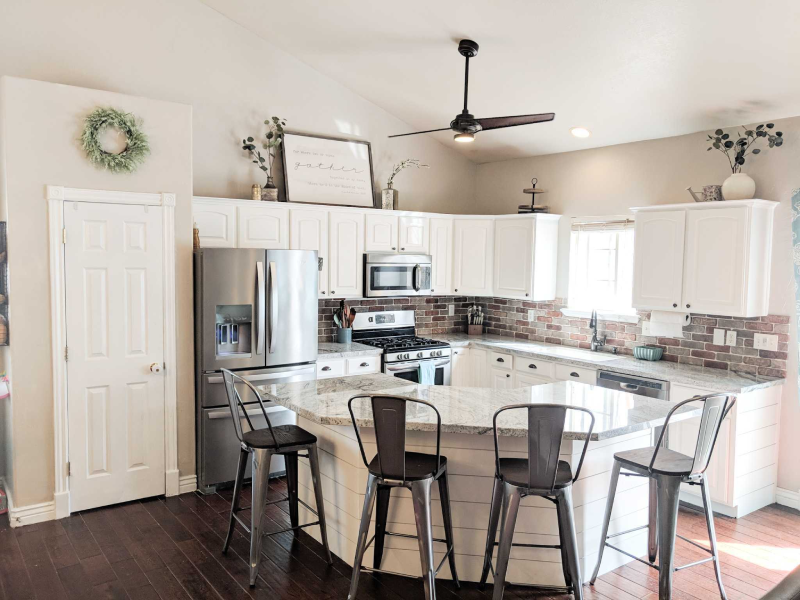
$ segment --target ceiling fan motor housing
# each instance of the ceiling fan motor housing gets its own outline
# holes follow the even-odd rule
[[[462,56],[471,58],[476,56],[478,54],[479,46],[476,42],[471,40],[465,39],[459,42],[458,51]]]
[[[452,130],[461,133],[476,133],[482,130],[481,125],[477,122],[472,114],[466,113],[458,114],[453,121],[451,121],[450,126]]]

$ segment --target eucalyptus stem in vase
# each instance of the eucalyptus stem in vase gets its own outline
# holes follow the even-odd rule
[[[397,208],[397,192],[393,187],[393,183],[395,176],[405,169],[410,167],[421,168],[429,168],[429,165],[421,163],[420,159],[406,159],[395,165],[391,174],[387,182],[387,188],[382,190],[382,209],[387,210],[392,210]]]
[[[267,176],[267,182],[262,191],[262,200],[278,201],[278,191],[273,180],[273,163],[283,139],[286,120],[278,117],[273,116],[263,122],[269,129],[264,135],[266,140],[261,143],[262,149],[266,151],[266,157],[258,150],[253,137],[248,137],[242,140],[242,149],[248,152],[248,158],[262,170]]]

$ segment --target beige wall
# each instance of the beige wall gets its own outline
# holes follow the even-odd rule
[[[573,216],[624,215],[634,206],[692,202],[685,188],[690,185],[696,190],[707,184],[721,184],[730,173],[725,157],[716,151],[706,152],[705,132],[688,135],[575,152],[548,155],[479,165],[476,196],[481,212],[495,214],[515,212],[518,205],[528,202],[531,197],[522,193],[534,176],[539,178],[538,186],[547,189],[548,193],[537,197],[537,203],[550,205],[552,212]],[[800,187],[800,116],[775,121],[776,129],[783,131],[786,142],[781,148],[769,150],[748,159],[744,169],[757,183],[756,197],[780,202],[775,214],[770,306],[770,314],[792,315],[788,378],[784,393],[780,460],[778,486],[800,491],[800,468],[792,458],[800,453],[800,439],[796,434],[800,421],[797,380],[798,364],[793,272],[790,197],[793,189]],[[559,243],[558,297],[567,297],[570,221],[563,218]]]

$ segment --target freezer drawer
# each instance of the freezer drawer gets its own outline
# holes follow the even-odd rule
[[[316,364],[310,364],[293,366],[243,371],[237,371],[236,374],[258,386],[276,383],[286,383],[316,379]],[[201,398],[203,408],[218,407],[228,407],[228,401],[221,372],[207,373],[202,375],[202,383]]]
[[[229,408],[203,409],[201,426],[202,444],[202,456],[198,487],[201,492],[213,492],[215,487],[222,484],[231,484],[235,478],[240,447],[232,420],[232,416]],[[273,427],[281,425],[296,423],[296,416],[294,412],[276,405],[267,405],[267,410]],[[255,429],[268,426],[258,404],[249,404],[247,414]],[[285,471],[284,460],[282,456],[274,456],[271,461],[270,473],[280,473]],[[248,461],[246,478],[251,478],[251,467]],[[247,431],[247,421],[240,415],[243,428]]]

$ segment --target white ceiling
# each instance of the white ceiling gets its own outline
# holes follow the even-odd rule
[[[555,111],[554,122],[479,133],[473,144],[455,144],[450,131],[429,135],[480,163],[651,139],[800,114],[800,0],[408,0],[397,2],[378,0],[201,0],[209,6],[408,123],[410,131],[445,127],[462,108],[464,59],[457,53],[457,40],[467,37],[480,43],[480,54],[470,61],[470,112],[479,118]],[[582,125],[593,132],[589,139],[574,139],[568,129]]]

